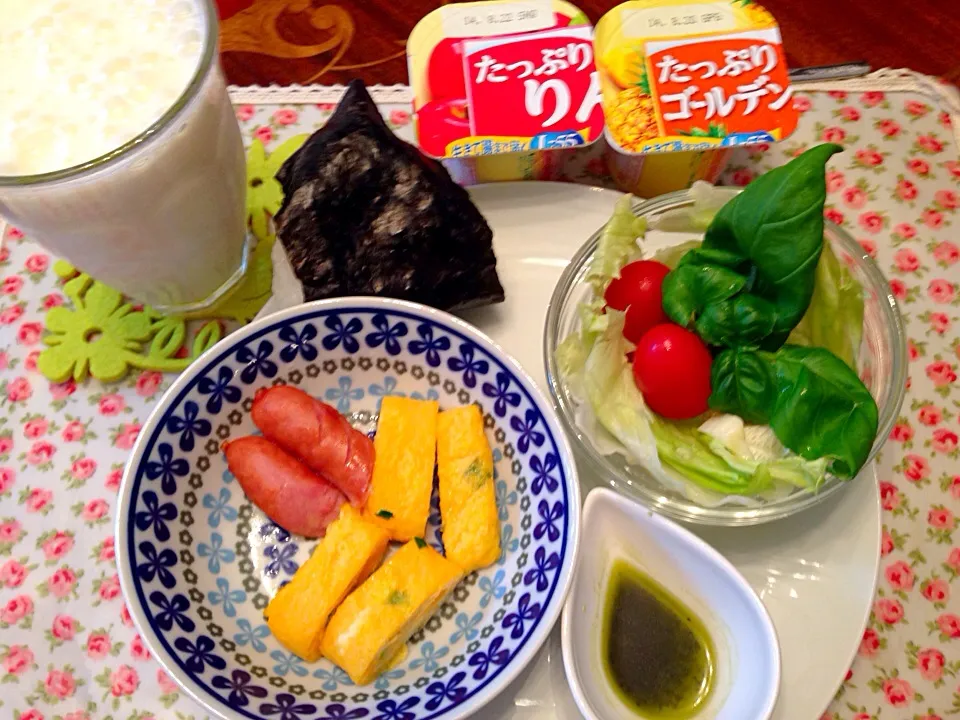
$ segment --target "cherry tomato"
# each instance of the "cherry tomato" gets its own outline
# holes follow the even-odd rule
[[[463,38],[445,38],[435,46],[428,61],[427,80],[431,99],[435,101],[462,98],[466,97],[466,90],[463,66]]]
[[[687,419],[699,415],[708,409],[707,401],[711,391],[710,377],[712,358],[706,346],[695,333],[671,323],[662,323],[651,328],[642,337],[637,345],[633,362],[633,372],[635,381],[649,407],[661,416],[673,419]]]
[[[628,264],[621,269],[619,277],[613,279],[606,288],[604,298],[607,305],[615,310],[626,310],[625,323],[623,333],[627,340],[636,344],[647,330],[656,325],[668,320],[662,308],[662,283],[664,278],[670,271],[669,267],[660,262],[648,260],[640,260]]]

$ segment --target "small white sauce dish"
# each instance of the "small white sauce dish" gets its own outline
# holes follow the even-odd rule
[[[573,586],[562,612],[562,650],[565,671],[577,705],[587,720],[619,720],[642,717],[619,700],[604,669],[602,641],[608,582],[615,561],[623,559],[656,581],[699,617],[712,640],[716,652],[712,693],[694,718],[706,720],[766,720],[772,715],[779,690],[781,669],[779,645],[773,623],[760,599],[731,563],[695,534],[608,488],[595,488],[587,496],[581,521],[581,542]]]

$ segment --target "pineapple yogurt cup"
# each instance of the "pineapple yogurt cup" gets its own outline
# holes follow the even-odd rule
[[[782,140],[794,130],[797,123],[778,26],[771,13],[751,0],[632,0],[612,9],[596,24],[594,45],[605,119],[606,158],[614,179],[620,189],[647,198],[688,187],[697,180],[715,182],[725,167],[732,147]]]

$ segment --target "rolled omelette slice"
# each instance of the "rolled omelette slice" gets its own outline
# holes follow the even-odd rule
[[[289,583],[283,586],[267,607],[265,613],[268,626],[275,637],[292,652],[307,661],[313,662],[321,656],[321,644],[329,617],[351,591],[374,571],[382,559],[389,542],[389,535],[384,529],[364,520],[358,511],[345,502],[336,521],[330,524],[325,537]]]
[[[441,412],[438,417],[437,442],[437,462],[439,481],[439,497],[445,556],[467,573],[494,563],[500,555],[500,535],[494,485],[492,451],[484,432],[482,413],[477,405],[466,405]]]
[[[365,512],[367,519],[387,529],[393,539],[402,542],[424,535],[432,490],[436,454],[437,402],[389,396],[382,400],[374,443],[376,459]]]
[[[368,684],[393,663],[407,640],[432,614],[462,576],[461,569],[418,538],[405,544],[362,584],[346,598],[330,619],[320,647],[323,655],[341,667],[356,685]]]

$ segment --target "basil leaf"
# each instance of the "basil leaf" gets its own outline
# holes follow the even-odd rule
[[[776,319],[776,310],[772,304],[762,298],[747,294],[742,294],[707,306],[695,321],[694,328],[701,338],[709,345],[733,347],[758,348],[762,340],[772,332]]]
[[[677,266],[690,265],[717,265],[740,271],[742,266],[745,262],[745,258],[739,254],[728,250],[714,249],[699,247],[690,250],[683,256]]]
[[[779,440],[789,449],[808,460],[827,458],[831,460],[831,472],[842,477],[854,477],[866,461],[876,436],[878,425],[878,410],[875,400],[854,371],[829,350],[786,345],[772,357],[777,389],[776,402],[770,417],[770,424]]]
[[[725,267],[717,265],[681,265],[665,276],[662,287],[662,307],[667,316],[675,322],[685,327],[689,327],[704,308],[710,304],[729,298],[741,291],[747,282],[745,277]]]
[[[766,344],[769,349],[777,349],[800,320],[808,307],[813,292],[816,270],[823,243],[823,214],[826,192],[824,168],[829,157],[843,149],[837,145],[828,143],[813,147],[783,166],[771,170],[760,176],[720,210],[707,230],[702,250],[721,250],[747,257],[756,268],[756,282],[753,293],[772,302],[778,311],[772,335]]]
[[[711,370],[711,394],[707,402],[711,409],[740,416],[747,422],[760,425],[770,423],[770,412],[777,402],[777,387],[771,362],[768,354],[742,349],[730,349],[722,352],[714,359]]]

